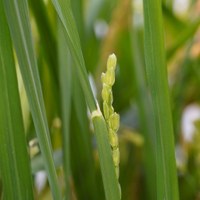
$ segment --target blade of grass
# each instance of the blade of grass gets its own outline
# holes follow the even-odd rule
[[[91,112],[95,111],[97,108],[95,100],[88,80],[86,68],[81,49],[80,41],[74,20],[72,12],[70,5],[70,1],[61,0],[57,1],[55,0],[51,0],[61,21],[63,30],[65,33],[65,37],[68,44],[69,49],[76,67],[78,75],[84,94],[86,102]],[[104,118],[103,119],[102,115],[93,118],[93,122],[97,139],[98,146],[99,156],[103,179],[106,198],[110,200],[116,200],[120,199],[120,194],[117,180],[115,174],[113,160],[112,162],[111,149],[108,140],[108,132]]]
[[[144,157],[146,176],[147,191],[145,197],[152,200],[156,199],[156,182],[155,161],[155,149],[156,139],[154,133],[155,131],[154,122],[151,116],[152,110],[152,104],[151,106],[149,95],[147,97],[148,91],[145,73],[145,64],[143,60],[143,47],[142,49],[143,44],[141,38],[141,34],[143,37],[143,33],[135,28],[132,31],[132,43],[134,63],[134,75],[133,79],[136,80],[134,84],[136,88],[136,98],[139,110],[140,124],[141,130],[144,135],[145,139],[144,153]]]
[[[156,132],[156,159],[157,199],[174,200],[179,199],[178,194],[177,179],[175,158],[174,141],[172,122],[171,111],[169,97],[168,85],[167,78],[167,71],[165,59],[164,41],[162,21],[161,0],[144,0],[144,14],[145,24],[144,28],[145,32],[144,36],[145,56],[147,79],[149,87],[151,93],[151,97],[153,105],[153,117],[155,122]]]
[[[1,176],[1,168],[0,171],[0,199],[3,199],[2,184],[1,179],[2,181]]]
[[[81,49],[80,41],[75,23],[70,4],[69,0],[67,1],[63,0],[55,1],[57,0],[52,0],[52,2],[60,19],[62,23],[63,30],[65,31],[65,37],[75,64],[76,65],[78,70],[77,71],[78,75],[80,78],[86,100],[90,109],[90,111],[96,110],[96,105],[95,100],[93,96],[92,91],[90,88],[89,82],[87,77],[87,73]]]
[[[71,128],[71,133],[73,133],[71,137],[71,157],[72,169],[74,184],[75,187],[77,192],[77,198],[80,199],[93,199],[98,200],[100,195],[99,193],[98,195],[95,177],[95,171],[93,159],[93,152],[91,146],[91,136],[92,136],[89,131],[87,118],[83,118],[81,123],[79,118],[82,117],[87,117],[87,113],[81,113],[81,115],[75,111],[75,105],[73,101],[72,105]],[[80,105],[86,109],[86,105],[83,105],[83,101]],[[87,122],[83,125],[82,121]]]
[[[97,144],[99,156],[101,170],[104,187],[105,195],[107,200],[117,200],[121,199],[120,197],[120,193],[117,179],[115,173],[113,163],[104,163],[112,161],[112,157],[110,151],[110,147],[107,143],[108,139],[109,140],[107,131],[107,127],[104,120],[102,116],[98,116],[100,117],[95,117],[93,120],[94,128],[96,132]]]
[[[52,151],[49,134],[49,131],[46,118],[44,104],[41,87],[36,60],[33,47],[30,26],[29,21],[27,0],[19,2],[15,0],[4,0],[4,7],[12,38],[14,44],[22,75],[30,107],[31,112],[36,130],[37,135],[39,142],[40,148],[44,159],[45,165],[47,172],[54,199],[59,200],[61,199],[61,195],[60,190],[58,184],[57,177],[53,160],[52,155]]]
[[[3,0],[0,0],[0,22],[1,26],[0,37],[0,89],[1,93],[0,104],[0,139],[1,143],[0,148],[0,161],[1,175],[3,187],[3,198],[11,200],[19,199],[24,200],[29,199],[33,199],[32,182],[31,173],[28,155],[24,129],[23,124],[22,114],[19,96],[17,80],[10,35],[8,26],[6,20],[5,14],[3,8]]]
[[[83,3],[84,5],[83,1],[74,1],[72,0],[71,3],[71,5],[73,13],[74,18],[76,23],[76,27],[77,27],[81,43],[81,47],[84,44],[85,40],[85,31],[84,22]]]
[[[43,96],[46,113],[46,115],[48,122],[49,127],[52,127],[52,123],[55,118],[55,116],[60,116],[60,109],[59,111],[60,102],[59,85],[55,85],[55,82],[53,76],[55,76],[51,73],[49,68],[46,62],[45,57],[42,50],[40,49],[38,49],[37,54],[37,63],[39,71],[39,75],[40,77]],[[54,139],[51,137],[52,141]],[[53,131],[52,134],[51,136],[53,136]]]
[[[72,168],[75,185],[77,192],[78,199],[96,199],[94,200],[102,199],[101,193],[100,195],[97,191],[97,183],[95,175],[95,169],[93,153],[92,144],[92,135],[89,129],[89,122],[87,114],[87,106],[84,99],[84,95],[78,78],[76,75],[76,68],[72,67],[73,75],[72,106],[73,110],[71,118],[71,133],[73,133],[71,137],[71,146]],[[77,150],[77,146],[79,147]],[[84,174],[82,173],[84,170]]]
[[[58,19],[58,49],[59,71],[60,88],[61,100],[61,106],[62,110],[61,111],[63,126],[62,130],[63,146],[63,161],[65,180],[66,188],[65,195],[65,199],[71,199],[70,190],[70,182],[69,184],[71,174],[70,163],[70,125],[71,103],[71,78],[72,74],[71,71],[72,59],[71,59],[69,50],[64,35],[61,23]]]
[[[56,41],[50,22],[48,18],[47,12],[44,1],[38,0],[37,1],[33,0],[29,0],[29,4],[35,19],[39,33],[39,34],[41,41],[41,46],[43,50],[44,55],[48,64],[49,68],[53,78],[55,79],[54,82],[58,89],[58,70],[56,69],[57,63]]]
[[[38,39],[34,40],[35,45],[38,50],[37,53],[37,58],[39,71],[41,82],[45,107],[47,112],[47,116],[49,127],[54,119],[56,112],[60,117],[59,106],[60,96],[59,92],[58,65],[57,47],[56,45],[57,39],[55,36],[55,30],[54,23],[50,20],[51,18],[49,12],[50,8],[46,5],[44,1],[38,0],[29,0],[29,6],[33,17],[37,27],[38,33]],[[55,12],[50,12],[53,13],[55,16]]]

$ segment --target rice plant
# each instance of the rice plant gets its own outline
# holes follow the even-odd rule
[[[0,0],[0,200],[48,200],[52,199],[83,200],[183,200],[200,199],[200,163],[199,159],[200,151],[200,95],[199,91],[200,77],[199,69],[200,53],[199,24],[200,0],[187,0],[183,1],[173,0],[73,0]]]

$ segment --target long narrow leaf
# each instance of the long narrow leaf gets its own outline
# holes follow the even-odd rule
[[[87,104],[91,112],[95,111],[97,108],[88,79],[85,64],[82,53],[81,48],[80,42],[77,30],[75,24],[72,12],[70,5],[70,1],[61,0],[55,1],[57,0],[52,0],[52,2],[62,23],[64,32],[65,30],[65,37],[68,44],[69,49],[76,67],[77,67],[77,71],[78,75],[84,94]],[[105,193],[107,199],[112,200],[116,200],[120,199],[120,196],[118,184],[114,171],[114,165],[112,159],[111,153],[111,149],[108,140],[108,131],[106,127],[105,121],[102,116],[100,117],[95,117],[93,120],[98,146],[99,156],[104,184]]]
[[[41,150],[45,163],[45,168],[46,168],[50,184],[53,194],[54,198],[57,200],[61,199],[61,196],[57,180],[57,177],[53,161],[52,154],[52,150],[50,142],[49,131],[45,114],[45,110],[44,105],[40,81],[38,73],[37,65],[33,47],[30,26],[29,22],[28,9],[27,1],[4,0],[4,6],[10,30],[12,38],[14,44],[20,67],[22,76],[24,83],[29,102],[32,115]]]
[[[98,117],[95,117],[93,120],[94,127],[96,132],[97,142],[98,149],[100,162],[101,169],[104,186],[105,193],[106,197],[107,200],[119,200],[120,198],[119,186],[118,183],[114,169],[114,167],[112,163],[111,164],[108,162],[112,161],[112,158],[110,152],[109,154],[110,148],[110,147],[107,141],[110,139],[108,139],[107,128],[105,122],[102,116]]]
[[[87,76],[87,73],[81,49],[80,41],[76,27],[74,19],[70,5],[69,1],[62,0],[56,1],[57,0],[52,0],[52,2],[62,23],[63,27],[63,29],[65,32],[65,37],[70,50],[72,56],[75,63],[78,68],[77,72],[80,79],[85,96],[87,102],[89,107],[90,111],[96,110],[96,104],[89,83]]]
[[[177,179],[175,158],[174,141],[171,112],[169,97],[168,85],[167,78],[167,72],[165,60],[164,41],[162,21],[161,0],[144,0],[144,8],[145,30],[145,57],[147,77],[153,105],[153,117],[155,121],[156,132],[155,132],[157,141],[156,142],[156,164],[157,186],[157,199],[174,200],[178,200],[178,194]]]
[[[35,1],[36,0],[30,0],[29,3],[35,19],[39,33],[40,33],[41,47],[43,50],[44,55],[48,64],[48,66],[52,75],[53,80],[55,85],[58,87],[58,71],[56,68],[57,64],[56,39],[53,33],[53,31],[50,22],[48,18],[47,12],[44,1],[39,0]]]
[[[141,32],[140,31],[135,29],[132,34],[133,36],[133,44],[134,62],[135,62],[134,69],[134,75],[133,79],[135,80],[136,94],[137,94],[136,98],[139,110],[139,114],[140,120],[141,130],[144,135],[145,139],[145,146],[144,157],[146,176],[147,192],[147,196],[149,200],[151,199],[154,200],[156,197],[156,184],[155,159],[155,150],[156,138],[154,134],[155,129],[152,117],[151,118],[152,109],[152,105],[150,104],[150,100],[149,95],[147,98],[146,96],[148,93],[147,84],[145,78],[145,67],[144,62],[142,58],[142,51],[140,47],[143,45],[139,43],[142,40],[139,40]]]
[[[95,175],[95,167],[93,154],[92,143],[92,136],[89,129],[89,122],[87,114],[87,106],[84,99],[84,95],[81,87],[79,79],[76,75],[76,68],[72,66],[73,71],[72,75],[73,77],[72,102],[72,108],[73,110],[71,118],[71,133],[73,133],[71,137],[71,152],[72,168],[75,186],[76,187],[78,199],[94,199],[96,200],[101,199],[102,195],[98,193],[97,181]],[[82,174],[83,170],[86,173]]]
[[[0,139],[1,143],[0,148],[0,168],[3,186],[3,198],[11,200],[19,199],[24,200],[29,199],[33,199],[32,183],[31,174],[26,142],[25,137],[25,133],[24,129],[20,102],[19,97],[18,87],[13,54],[9,30],[6,20],[5,14],[3,8],[3,2],[4,1],[0,0],[0,22],[1,26],[0,37],[0,89],[1,93],[0,104]]]
[[[62,130],[63,146],[63,161],[65,180],[66,187],[65,196],[66,199],[70,199],[70,182],[69,184],[71,174],[70,163],[70,124],[71,104],[71,81],[72,81],[71,77],[72,75],[71,70],[72,60],[70,56],[70,54],[64,35],[61,23],[59,20],[58,27],[58,49],[59,69],[60,90],[61,95],[61,99],[62,111],[61,110],[63,126]]]

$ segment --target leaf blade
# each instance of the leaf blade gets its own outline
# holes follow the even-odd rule
[[[3,1],[1,0],[0,3],[0,23],[3,28],[0,32],[0,89],[1,93],[0,104],[0,142],[1,140],[0,151],[1,175],[3,183],[3,195],[4,199],[11,199],[9,200],[20,199],[24,200],[27,199],[33,199],[32,180],[30,171],[30,167],[26,143],[25,134],[23,123],[22,114],[19,96],[17,80],[12,48],[10,36],[8,26],[6,20],[5,14],[3,8]]]
[[[156,154],[157,186],[157,199],[165,199],[169,200],[172,199],[176,200],[179,199],[178,194],[178,189],[175,158],[174,141],[171,112],[168,87],[166,63],[165,59],[164,42],[162,20],[161,1],[159,0],[147,1],[149,0],[144,0],[144,8],[145,30],[145,38],[144,42],[145,46],[145,59],[146,65],[147,79],[149,86],[151,94],[151,98],[153,105],[153,117],[155,122],[156,132]]]
[[[38,73],[37,65],[32,42],[31,31],[29,22],[28,9],[27,1],[22,1],[18,2],[14,0],[4,0],[4,7],[5,11],[11,34],[12,40],[14,44],[20,68],[26,91],[28,99],[30,105],[31,115],[32,113],[34,123],[42,154],[45,162],[45,166],[54,198],[59,200],[61,197],[60,190],[58,184],[54,163],[53,164],[52,151],[49,135],[49,131],[45,114],[45,110],[40,81]]]
[[[61,112],[63,124],[62,132],[63,144],[63,158],[64,174],[66,187],[65,196],[66,199],[71,199],[70,186],[71,169],[70,154],[70,126],[71,104],[71,87],[72,77],[71,79],[72,74],[71,69],[72,59],[71,59],[69,50],[67,46],[66,42],[62,28],[61,22],[58,20],[58,50],[59,70],[60,90],[62,111]]]
[[[57,1],[55,0],[51,0],[59,17],[62,23],[63,30],[65,33],[65,37],[69,47],[71,55],[75,64],[79,78],[84,94],[86,102],[91,112],[95,111],[97,108],[96,101],[94,97],[88,80],[86,68],[81,49],[80,41],[74,20],[71,8],[70,7],[70,1],[61,0]],[[120,196],[118,184],[115,174],[113,161],[111,155],[111,149],[108,141],[108,131],[106,127],[105,121],[102,116],[101,121],[94,119],[93,121],[95,132],[97,139],[99,155],[101,166],[101,168],[106,196],[107,199],[112,200],[116,200],[120,199]],[[110,177],[106,175],[111,174]]]

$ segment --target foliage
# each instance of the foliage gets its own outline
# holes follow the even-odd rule
[[[120,191],[122,200],[142,199],[155,200],[153,199],[182,200],[199,199],[200,175],[199,168],[200,164],[199,159],[199,126],[200,114],[189,121],[183,121],[186,110],[192,106],[196,107],[194,113],[199,111],[200,95],[199,91],[200,77],[199,69],[200,59],[200,40],[198,28],[200,21],[198,14],[200,10],[200,0],[190,1],[186,10],[181,11],[176,8],[176,0],[142,0],[76,0],[72,1],[68,0],[0,0],[0,95],[0,199],[12,200],[19,199],[51,199],[116,200],[120,199]],[[117,56],[117,66],[110,70],[106,68],[108,56],[113,53]],[[191,129],[184,128],[189,122]],[[119,121],[121,126],[117,132]],[[191,119],[194,114],[189,114]]]

